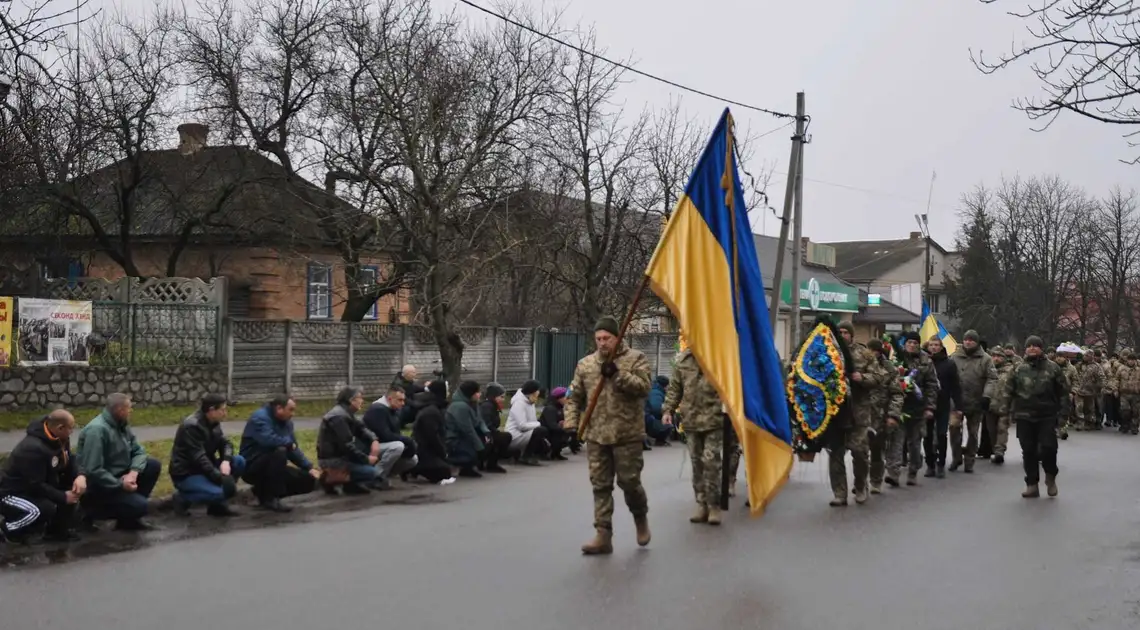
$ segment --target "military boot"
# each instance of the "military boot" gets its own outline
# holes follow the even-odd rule
[[[966,459],[964,466],[964,473],[974,473],[974,467],[975,461],[972,459]]]
[[[1026,488],[1023,492],[1021,496],[1028,499],[1031,498],[1039,498],[1040,494],[1038,484],[1027,484]]]
[[[857,504],[861,505],[865,503],[868,499],[867,489],[857,489],[854,494],[854,499]]]
[[[949,468],[950,472],[956,472],[963,465],[963,460],[955,458],[952,462]]]
[[[991,462],[996,465],[1000,465],[1004,464],[1004,453],[994,453],[991,458]]]
[[[924,476],[928,478],[934,478],[936,475],[936,471],[934,466],[928,465],[925,471]]]
[[[599,555],[612,554],[613,550],[612,541],[612,532],[609,530],[598,528],[595,537],[581,547],[582,553],[586,555]]]
[[[829,503],[830,506],[835,507],[843,507],[848,505],[847,497],[843,496],[835,496]]]
[[[647,515],[643,514],[639,515],[635,515],[634,517],[636,532],[636,537],[638,545],[644,547],[650,543],[651,539],[651,532],[649,527]]]
[[[881,483],[872,483],[870,486],[870,494],[882,494],[882,487]]]
[[[704,505],[699,505],[694,515],[689,519],[691,523],[708,523],[710,511],[708,507]]]
[[[1058,488],[1056,482],[1056,475],[1051,475],[1047,474],[1045,482],[1046,483],[1047,493],[1049,497],[1056,497],[1058,494]]]
[[[718,526],[722,523],[722,513],[720,509],[716,507],[708,508],[708,513],[707,522],[709,525]]]
[[[944,463],[938,463],[936,466],[936,478],[943,479],[946,475],[946,467]]]

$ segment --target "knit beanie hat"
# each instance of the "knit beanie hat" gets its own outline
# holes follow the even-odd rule
[[[460,384],[459,389],[463,396],[469,399],[473,398],[478,393],[480,388],[477,382],[468,380],[470,381],[465,381]]]
[[[606,316],[608,317],[603,317],[598,320],[594,328],[594,332],[605,331],[616,336],[619,334],[619,325],[615,318]]]
[[[968,340],[976,342],[980,342],[980,337],[977,331],[972,329],[967,331],[964,335],[964,340]]]
[[[1036,335],[1030,335],[1026,340],[1026,347],[1033,347],[1044,348],[1044,343],[1042,338]]]
[[[567,389],[564,387],[556,387],[551,391],[550,398],[553,400],[558,400],[564,398],[567,394]]]
[[[501,385],[495,382],[492,382],[487,384],[484,389],[486,399],[494,399],[505,394],[505,388]]]

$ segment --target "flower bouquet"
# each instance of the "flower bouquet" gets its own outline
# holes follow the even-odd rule
[[[918,373],[917,369],[911,368],[901,362],[897,367],[900,384],[904,398],[913,398],[919,401],[923,400],[923,394],[917,383]],[[909,418],[909,414],[903,413],[902,421],[905,421]]]
[[[843,348],[833,327],[825,322],[819,322],[795,355],[787,383],[787,393],[793,425],[793,447],[803,460],[807,461],[823,448],[823,436],[840,410],[849,393],[849,386],[846,375],[847,359]]]

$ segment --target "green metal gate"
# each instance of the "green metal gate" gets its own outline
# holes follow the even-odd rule
[[[587,338],[584,334],[573,332],[560,332],[538,331],[535,340],[535,369],[536,379],[545,386],[551,388],[569,385],[573,377],[576,364],[586,353]]]

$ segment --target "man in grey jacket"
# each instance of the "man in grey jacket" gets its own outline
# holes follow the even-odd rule
[[[979,344],[979,335],[975,330],[965,332],[963,342],[950,357],[957,366],[961,389],[962,409],[951,417],[950,432],[950,442],[953,460],[949,468],[953,472],[964,466],[965,473],[972,473],[977,453],[980,427],[990,406],[997,384],[997,371],[989,354],[983,351]],[[963,424],[966,425],[967,436],[965,454],[962,446]]]

